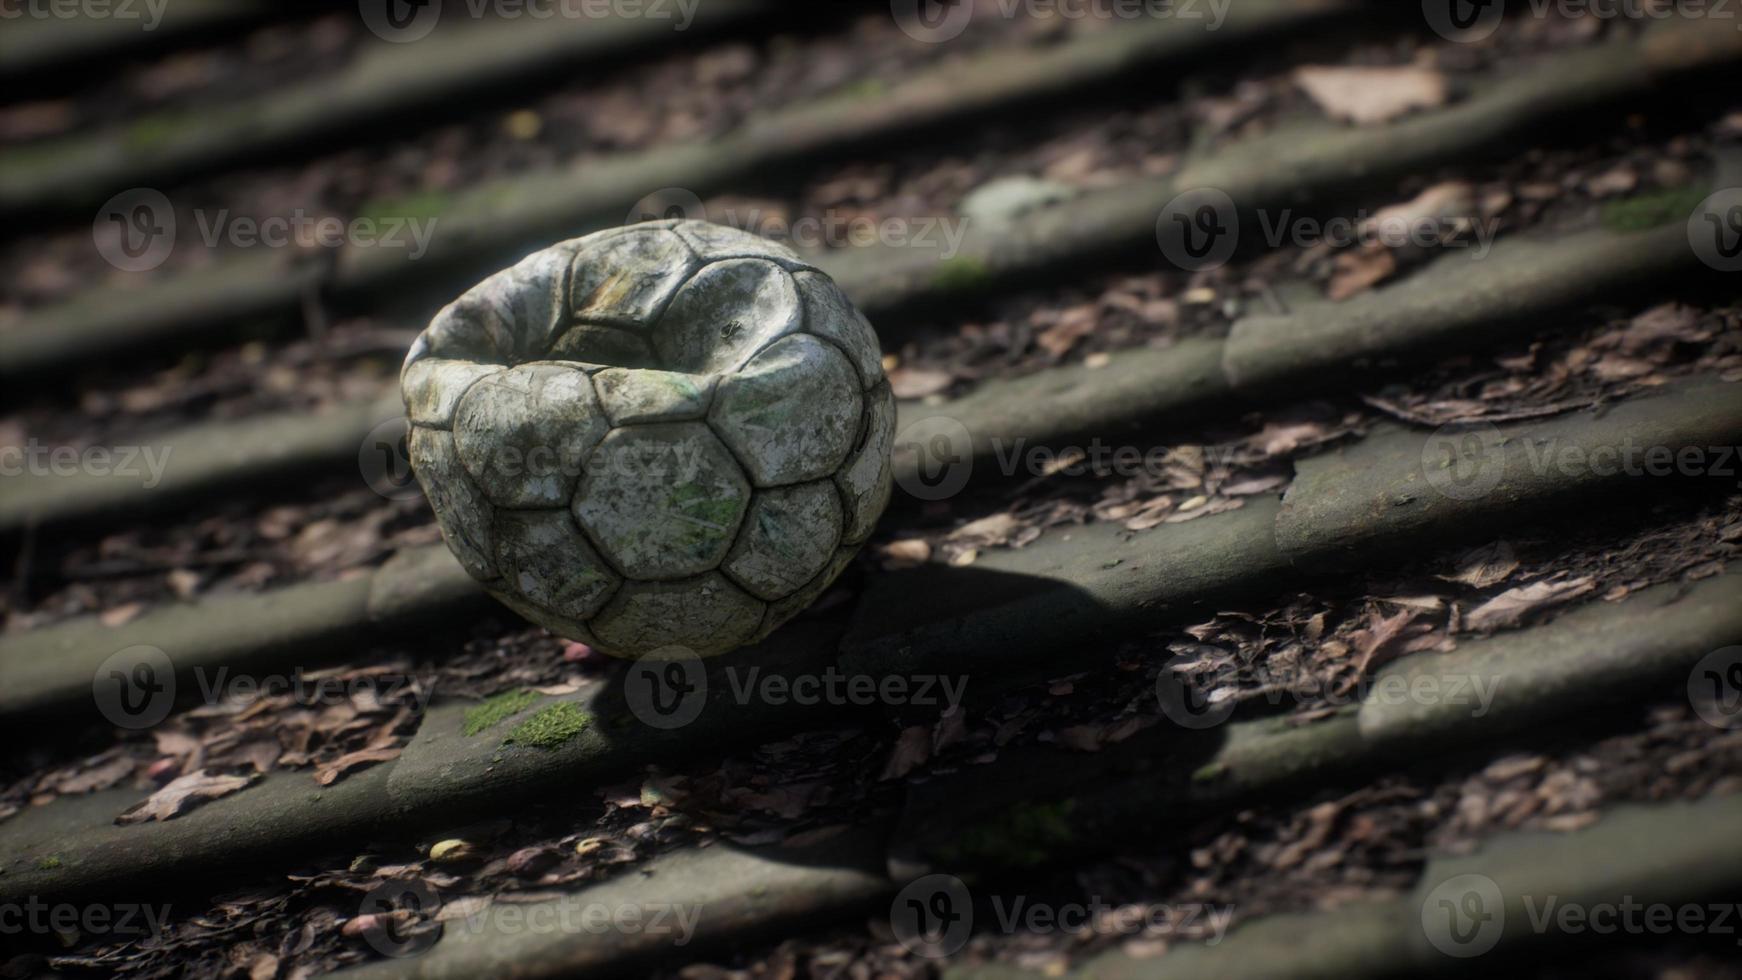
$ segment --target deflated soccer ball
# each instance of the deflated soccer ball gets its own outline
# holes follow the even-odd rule
[[[817,598],[857,552],[889,499],[894,403],[872,327],[830,279],[782,246],[734,229],[682,219],[612,229],[552,246],[485,280],[442,310],[413,345],[401,375],[413,468],[435,510],[443,538],[467,571],[506,605],[552,631],[622,657],[671,656],[671,647],[711,656],[763,637]]]

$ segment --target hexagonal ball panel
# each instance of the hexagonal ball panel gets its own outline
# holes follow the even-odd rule
[[[570,359],[584,363],[632,368],[649,368],[657,366],[657,358],[648,340],[640,334],[624,328],[597,324],[576,324],[563,333],[550,348],[548,355],[551,359]]]
[[[826,566],[839,541],[841,532],[841,506],[838,494],[827,479],[794,486],[756,491],[744,526],[722,569],[737,583],[764,600],[778,600],[805,586]]]
[[[804,329],[833,343],[844,352],[853,363],[862,387],[869,388],[884,380],[879,342],[869,322],[832,280],[818,272],[799,272],[795,276],[805,311]]]
[[[715,567],[731,546],[750,500],[750,485],[734,459],[704,423],[688,422],[632,426],[613,430],[586,460],[585,473],[574,501],[575,514],[607,558],[629,578],[653,580],[688,577]]]
[[[451,428],[454,413],[460,399],[477,380],[503,370],[502,366],[430,357],[410,363],[403,372],[401,382],[408,418],[414,423],[436,428]]]
[[[601,371],[595,377],[595,385],[605,410],[613,425],[699,419],[705,416],[718,378],[654,370],[630,370],[613,368]]]
[[[634,228],[600,240],[588,240],[588,245],[574,257],[570,285],[570,309],[578,322],[619,326],[634,330],[644,330],[697,263],[695,254],[676,233],[654,228]]]
[[[705,261],[713,262],[729,258],[753,257],[766,259],[790,270],[809,267],[795,251],[783,244],[733,227],[701,221],[680,221],[672,227]]]
[[[702,657],[723,653],[747,642],[759,631],[766,605],[736,587],[718,572],[672,582],[628,582],[589,625],[602,650],[635,655],[671,645],[685,646]]]
[[[842,464],[860,429],[861,398],[856,375],[843,354],[815,336],[797,335],[780,339],[756,357],[743,372],[723,379],[708,420],[744,463],[758,487],[792,484],[826,477]]]
[[[844,541],[856,543],[868,537],[889,501],[892,490],[891,454],[895,432],[896,408],[891,387],[886,383],[866,395],[865,426],[859,442],[835,477],[846,505]]]
[[[724,373],[738,370],[753,354],[781,336],[798,331],[802,317],[796,285],[791,275],[775,263],[760,259],[731,259],[708,265],[684,284],[652,330],[651,340],[662,365],[668,369],[695,374]]]
[[[501,511],[496,515],[497,565],[505,584],[539,608],[582,621],[598,612],[622,581],[596,552],[579,529],[571,512],[567,510]]]
[[[547,609],[537,606],[499,583],[486,586],[486,591],[500,602],[529,622],[542,626],[554,634],[582,642],[595,647],[600,646],[591,630],[584,621],[561,616]]]
[[[491,507],[462,464],[451,432],[412,426],[408,440],[408,450],[413,470],[430,501],[445,542],[469,574],[482,582],[497,578],[494,556],[494,522]]]
[[[533,363],[493,374],[475,383],[461,400],[454,418],[454,437],[461,460],[488,498],[498,506],[514,508],[561,507],[568,503],[580,474],[582,460],[604,436],[609,426],[586,373],[567,366]]]
[[[569,322],[564,293],[570,263],[581,242],[573,239],[532,254],[514,266],[491,275],[440,311],[410,352],[407,365],[426,356],[443,357],[506,364],[537,359],[548,346],[553,336]]]
[[[763,624],[754,639],[762,639],[793,618],[822,596],[848,566],[859,549],[855,546],[847,546],[835,551],[822,571],[804,586],[781,600],[771,603]]]

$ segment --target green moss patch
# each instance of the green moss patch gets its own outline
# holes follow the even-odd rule
[[[63,867],[63,860],[57,855],[50,855],[40,860],[37,867],[41,870],[53,870]]]
[[[546,707],[519,724],[506,738],[504,742],[547,748],[553,748],[567,742],[586,728],[589,721],[588,716],[571,702],[561,702]]]
[[[161,115],[141,119],[128,128],[125,135],[125,142],[130,149],[139,150],[155,149],[171,142],[175,136],[186,128],[182,120]]]
[[[472,737],[495,726],[510,717],[524,710],[539,699],[539,695],[529,690],[515,690],[496,695],[467,711],[464,718],[463,733],[466,737]]]
[[[940,856],[949,861],[993,862],[1008,867],[1034,866],[1050,860],[1052,847],[1069,844],[1076,838],[1068,819],[1076,801],[1066,800],[1060,802],[1031,804],[1014,807],[995,818],[966,830],[950,845],[940,849]]]
[[[1707,195],[1707,190],[1699,185],[1661,190],[1609,203],[1602,208],[1601,217],[1603,226],[1613,231],[1624,232],[1644,230],[1679,221],[1686,221]]]
[[[1192,773],[1191,778],[1194,782],[1211,782],[1220,778],[1225,773],[1226,767],[1220,762],[1211,762],[1200,767]]]
[[[882,97],[888,93],[889,87],[883,79],[869,78],[844,86],[839,93],[843,98],[855,100],[872,99]]]
[[[380,222],[388,219],[425,222],[442,216],[452,205],[452,196],[442,191],[428,191],[395,198],[378,198],[364,202],[358,209],[356,217]]]
[[[963,290],[973,288],[984,284],[991,278],[990,271],[985,264],[976,259],[958,256],[940,264],[932,277],[934,287],[945,290]]]

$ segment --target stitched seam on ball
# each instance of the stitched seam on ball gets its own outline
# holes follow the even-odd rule
[[[813,337],[835,349],[845,357],[855,377],[860,379],[862,392],[868,392],[875,388],[881,379],[867,383],[863,378],[854,355],[845,345],[826,335],[809,328],[808,322],[805,328],[801,331],[804,335]]]
[[[643,327],[649,338],[649,343],[651,348],[651,335],[683,286],[693,279],[709,262],[674,229],[666,229],[691,256],[689,267],[684,274],[658,303],[656,309],[650,310]]]

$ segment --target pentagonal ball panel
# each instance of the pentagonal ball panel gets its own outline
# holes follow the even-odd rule
[[[684,284],[654,328],[651,340],[661,363],[667,369],[696,374],[723,373],[737,370],[757,351],[778,338],[798,330],[802,316],[796,287],[792,275],[773,262],[760,259],[732,259],[708,265]]]
[[[723,567],[728,576],[759,598],[776,601],[803,587],[826,566],[839,541],[841,532],[841,503],[833,486],[826,479],[804,484],[757,491],[743,527]]]
[[[564,617],[583,620],[599,611],[622,580],[596,552],[579,529],[571,512],[567,510],[499,511],[496,518],[497,566],[506,586],[536,605]]]
[[[581,461],[603,438],[609,426],[585,372],[566,366],[534,363],[495,373],[473,384],[461,400],[454,418],[455,444],[468,471],[494,504],[511,509],[567,506],[581,471]]]
[[[765,612],[765,604],[739,589],[718,572],[672,582],[628,582],[589,626],[604,650],[645,653],[671,645],[683,646],[702,656],[716,655],[744,644],[757,633]]]
[[[842,464],[860,429],[861,398],[856,376],[842,353],[814,336],[796,335],[779,340],[756,357],[743,372],[722,380],[709,420],[743,462],[757,486],[777,486],[827,477]]]
[[[670,579],[693,575],[715,567],[722,560],[735,537],[750,497],[750,485],[732,456],[702,422],[634,425],[613,430],[588,458],[573,508],[578,519],[607,557],[624,575],[636,579]]]

